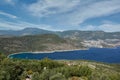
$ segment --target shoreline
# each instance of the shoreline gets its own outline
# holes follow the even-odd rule
[[[88,50],[92,48],[96,48],[98,47],[91,47],[91,48],[87,48],[75,49],[63,50],[59,50],[47,51],[37,51],[31,52],[33,51],[23,52],[13,53],[8,55],[7,57],[9,58],[11,56],[17,54],[22,54],[26,53],[37,54],[51,54],[57,52],[64,52],[71,51],[84,50]],[[116,47],[112,47],[112,49],[115,49],[120,47],[118,46]],[[99,49],[101,49],[100,47]]]
[[[71,51],[84,50],[89,50],[89,48],[85,48],[83,49],[77,49],[65,50],[59,50],[47,51],[36,51],[32,52],[30,51],[26,52],[22,52],[14,53],[10,54],[7,56],[8,58],[13,55],[18,54],[30,53],[35,54],[40,54],[44,53],[47,54],[51,53],[51,54],[55,52],[64,52]]]
[[[86,48],[84,49],[76,49],[64,50],[59,50],[47,51],[40,51],[30,52],[33,53],[39,53],[37,54],[42,53],[48,53],[61,52],[70,51],[83,50],[88,50],[89,48],[88,49]]]

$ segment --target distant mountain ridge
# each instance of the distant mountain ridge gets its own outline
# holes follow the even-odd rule
[[[90,40],[105,39],[120,39],[120,32],[111,32],[97,31],[86,31],[74,30],[70,30],[61,32],[57,31],[52,31],[36,28],[26,28],[22,30],[16,30],[18,31],[12,30],[0,30],[0,35],[3,36],[19,36],[32,35],[47,34],[56,34],[64,38],[77,39],[83,39]]]
[[[9,36],[18,36],[31,35],[43,34],[54,33],[51,31],[45,30],[37,28],[24,28],[26,29],[18,30],[0,30],[0,35]]]
[[[10,52],[14,53],[12,52],[31,51],[29,50],[36,51],[45,51],[62,50],[67,50],[80,49],[84,49],[92,47],[96,47],[100,48],[107,47],[113,47],[120,46],[120,32],[113,32],[95,31],[85,31],[75,30],[61,31],[63,32],[57,31],[51,31],[35,28],[24,28],[26,29],[16,31],[12,30],[0,30],[0,48],[3,53],[4,51],[10,53]],[[61,41],[62,39],[62,43]]]
[[[66,38],[59,37],[58,35],[54,34],[42,34],[40,35],[35,35],[19,36],[14,36],[8,37],[10,36],[3,37],[5,36],[0,37],[0,52],[2,53],[9,54],[13,53],[26,52],[33,52],[48,51],[64,50],[71,50],[80,49],[84,49],[92,47],[114,47],[120,45],[120,39],[116,39],[100,40],[86,40]]]
[[[82,31],[76,30],[72,30],[70,31],[64,31],[59,34],[59,35],[64,37],[67,38],[79,38],[77,39],[81,38],[80,39],[90,40],[94,40],[103,39],[101,40],[108,39],[120,39],[120,32],[111,32],[97,31]]]

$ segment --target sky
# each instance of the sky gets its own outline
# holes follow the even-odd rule
[[[91,30],[93,31],[100,30],[108,32],[120,32],[120,0],[0,0],[0,30],[18,30],[26,28],[37,28],[55,31],[74,30]]]

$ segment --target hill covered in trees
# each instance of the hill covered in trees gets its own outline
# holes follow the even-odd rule
[[[89,31],[71,30],[61,32],[57,31],[51,31],[35,28],[27,28],[25,29],[16,31],[10,30],[1,30],[0,33],[0,52],[2,52],[6,54],[22,52],[33,52],[46,51],[63,50],[81,49],[85,48],[96,47],[102,48],[105,47],[113,47],[120,46],[120,32],[112,32],[96,31]]]
[[[7,53],[16,52],[33,51],[45,51],[43,50],[49,51],[54,50],[77,49],[95,47],[103,48],[106,47],[113,47],[120,46],[120,32],[112,32],[96,31],[85,31],[75,30],[61,31],[51,31],[35,28],[26,28],[22,30],[16,30],[18,31],[12,30],[0,30],[0,48],[2,52],[6,51],[7,49]],[[51,35],[57,36],[56,38],[64,40],[66,42],[61,42],[61,44],[57,44],[58,43],[52,44],[54,43],[50,41],[46,38],[50,38],[50,36]],[[43,40],[42,37],[44,38],[44,41],[40,41]],[[44,36],[46,36],[47,37],[43,37]],[[56,37],[51,37],[54,38],[55,38]],[[52,40],[54,41],[56,39]],[[31,42],[33,43],[28,43]],[[39,38],[41,37],[41,39]],[[59,39],[58,42],[59,43]],[[40,39],[37,39],[38,38]],[[14,41],[11,41],[12,40]],[[46,41],[48,42],[45,42]]]
[[[47,59],[39,60],[32,60],[16,59],[12,59],[6,58],[6,56],[5,55],[0,53],[0,80],[24,80],[28,78],[32,80],[119,80],[120,78],[120,65],[99,63],[95,62],[85,61],[69,61],[63,60],[59,61],[55,61],[45,58]]]
[[[92,47],[101,47],[99,48],[108,47],[112,47],[119,46],[120,44],[120,42],[119,38],[114,39],[116,38],[111,39],[109,39],[113,37],[108,37],[108,40],[107,38],[105,39],[100,39],[102,38],[97,39],[97,38],[92,40],[92,37],[91,39],[89,38],[96,35],[97,37],[98,32],[91,34],[90,36],[90,33],[88,32],[89,33],[85,33],[89,35],[86,39],[85,36],[79,36],[83,34],[81,33],[80,35],[77,33],[72,32],[74,33],[69,32],[71,33],[65,33],[64,36],[57,34],[46,34],[34,35],[18,36],[0,36],[0,52],[7,54],[17,53],[22,52],[33,52],[48,51],[65,50],[83,49],[84,49]],[[104,35],[101,35],[99,36],[98,37],[102,36],[101,37]],[[118,35],[117,32],[116,35]],[[88,38],[90,39],[87,39]]]
[[[43,51],[47,51],[62,50],[74,49],[78,48],[71,43],[74,43],[69,40],[68,42],[67,40],[62,38],[57,35],[53,34],[43,34],[41,35],[33,35],[14,37],[16,36],[12,37],[0,37],[0,52],[7,54],[15,53],[20,52],[30,52]]]

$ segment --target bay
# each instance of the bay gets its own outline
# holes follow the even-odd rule
[[[9,55],[9,58],[13,58],[28,59],[40,59],[38,60],[45,58],[49,58],[55,60],[90,60],[99,62],[114,63],[120,63],[120,47],[116,47],[114,48],[91,48],[87,50],[80,50],[66,51],[56,52],[42,53],[26,52],[15,54]]]

